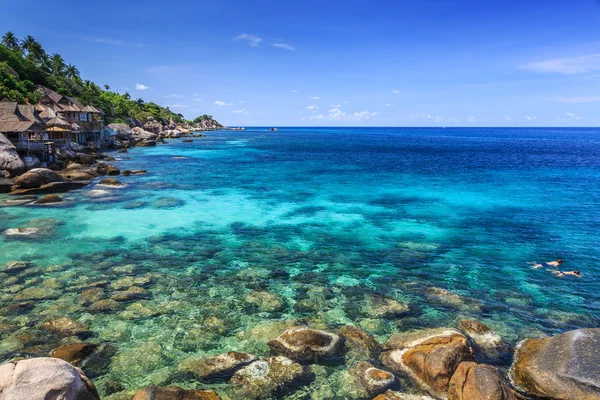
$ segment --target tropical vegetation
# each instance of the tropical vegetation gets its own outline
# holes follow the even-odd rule
[[[109,85],[100,86],[88,80],[83,80],[77,67],[66,62],[61,55],[56,53],[49,55],[38,41],[29,35],[20,41],[13,32],[6,32],[2,37],[0,47],[0,99],[7,98],[23,105],[27,100],[31,103],[37,102],[41,95],[36,89],[36,85],[46,86],[60,94],[76,98],[84,104],[92,104],[105,112],[106,123],[123,122],[128,118],[135,118],[144,122],[150,117],[161,123],[167,123],[171,118],[177,123],[189,122],[194,123],[213,117],[207,115],[203,115],[191,121],[185,121],[183,115],[171,111],[152,102],[146,102],[141,99],[132,99],[129,93],[122,94],[111,90]]]

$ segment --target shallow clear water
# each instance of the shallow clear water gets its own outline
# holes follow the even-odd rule
[[[268,355],[266,341],[299,318],[317,327],[336,327],[350,322],[361,326],[383,340],[394,331],[425,327],[453,325],[459,317],[476,317],[513,343],[524,337],[599,325],[600,295],[596,281],[599,269],[600,187],[600,129],[507,129],[285,128],[275,132],[257,128],[243,132],[214,132],[189,144],[176,139],[155,148],[135,148],[127,154],[115,154],[120,169],[147,169],[148,176],[117,177],[126,188],[91,187],[65,195],[66,206],[0,207],[0,230],[24,226],[43,218],[55,218],[44,236],[25,240],[0,236],[0,265],[13,260],[31,260],[36,266],[7,284],[8,275],[0,275],[0,361],[23,355],[38,355],[56,346],[62,339],[47,336],[38,326],[52,316],[67,315],[90,326],[94,343],[111,343],[117,351],[105,373],[94,378],[102,394],[110,393],[108,382],[118,380],[123,390],[164,383],[181,360],[235,349]],[[93,313],[80,292],[89,282],[106,280],[111,284],[129,275],[147,276],[152,298],[123,304],[113,312]],[[371,295],[387,296],[411,305],[411,313],[403,318],[374,318],[369,311]],[[564,269],[580,269],[585,277],[558,279],[548,271],[531,269],[528,261],[548,261],[565,258]],[[440,304],[423,294],[431,286],[447,289],[466,297],[463,305]],[[16,295],[29,288],[44,289],[32,309],[7,312]],[[274,307],[253,304],[247,294],[258,291],[277,294]],[[39,331],[38,340],[23,336]],[[111,297],[110,285],[103,295]]]

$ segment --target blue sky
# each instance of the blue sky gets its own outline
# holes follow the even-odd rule
[[[15,2],[1,8],[0,29],[13,31],[20,37],[33,34],[49,53],[57,52],[80,69],[83,78],[167,106],[189,118],[208,112],[226,125],[321,126],[600,126],[600,0],[506,0],[336,1],[290,0],[120,1],[108,0],[100,2],[54,1],[28,1],[26,10]]]

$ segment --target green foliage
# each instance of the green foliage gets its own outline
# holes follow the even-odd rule
[[[40,93],[35,91],[35,85],[45,86],[63,95],[77,98],[84,104],[90,104],[105,111],[105,123],[120,122],[124,123],[127,118],[135,118],[145,123],[150,117],[161,123],[168,123],[171,119],[179,125],[187,122],[182,115],[171,111],[152,102],[146,103],[142,99],[132,100],[129,93],[121,94],[111,91],[110,86],[105,84],[103,88],[88,80],[82,80],[78,69],[73,65],[69,64],[58,54],[48,55],[39,43],[32,36],[28,36],[21,41],[16,38],[12,32],[7,32],[2,38],[0,46],[0,99],[6,97],[19,103],[24,103],[28,97],[31,104],[37,102],[40,97]],[[211,116],[203,115],[193,120],[200,121],[213,118]]]

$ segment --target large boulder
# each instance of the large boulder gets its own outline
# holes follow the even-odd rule
[[[50,357],[61,359],[74,365],[78,365],[82,360],[93,352],[97,346],[96,345],[82,342],[78,343],[66,344],[59,347],[50,352]]]
[[[138,127],[136,127],[132,129],[132,133],[135,139],[138,140],[153,140],[157,139],[158,135],[157,133],[151,132]]]
[[[125,140],[123,141],[131,140],[133,136],[131,128],[128,125],[124,124],[113,123],[108,125],[106,128],[115,132],[115,137],[120,140]]]
[[[56,358],[34,358],[0,366],[0,399],[7,400],[99,400],[98,394],[94,386],[80,370],[67,362]]]
[[[464,335],[455,329],[443,328],[437,328],[393,335],[383,346],[382,361],[387,367],[397,374],[407,377],[423,390],[437,398],[446,398],[449,382],[459,364],[464,361],[473,361],[472,352],[467,339]]]
[[[16,185],[15,184],[11,179],[5,178],[2,176],[0,176],[0,193],[9,193],[11,190],[12,186]]]
[[[33,155],[29,155],[29,156],[23,158],[24,165],[26,170],[30,170],[35,168],[39,168],[41,166],[41,162],[39,158],[37,156]]]
[[[326,358],[339,355],[342,351],[344,340],[336,334],[324,331],[312,329],[306,327],[290,328],[274,340],[268,341],[268,345],[275,351],[295,360],[307,361],[319,358]]]
[[[484,356],[485,360],[495,361],[504,355],[508,355],[508,346],[501,337],[487,326],[477,320],[468,319],[458,321],[458,328],[470,339],[471,343],[475,350],[476,355]]]
[[[4,135],[0,133],[0,170],[5,170],[9,172],[12,176],[20,174],[25,171],[25,164],[20,158],[14,146]]]
[[[530,339],[523,342],[517,350],[514,363],[511,369],[511,377],[516,386],[533,395],[553,399],[600,399],[600,328],[574,330],[554,337],[538,339]]]
[[[14,179],[15,184],[19,186],[24,189],[35,188],[51,183],[58,182],[64,182],[65,180],[61,175],[56,172],[49,169],[43,168],[37,168],[29,171],[22,175],[21,175]]]
[[[451,379],[449,383],[448,396],[448,400],[477,400],[481,399],[490,400],[517,400],[502,377],[496,369],[489,365],[479,364],[472,362],[463,362],[458,367]]]
[[[137,392],[132,400],[221,400],[217,393],[211,390],[185,390],[179,387],[147,387]]]
[[[384,392],[391,386],[394,384],[395,378],[393,374],[387,371],[374,367],[371,363],[364,361],[355,363],[350,370],[350,374],[354,379],[355,384],[361,397],[371,397]]]
[[[92,181],[80,181],[76,182],[55,182],[46,184],[36,188],[26,189],[16,189],[9,194],[13,195],[32,195],[54,193],[61,193],[82,188],[90,184]]]
[[[261,398],[269,398],[276,393],[282,391],[287,387],[296,381],[301,379],[306,376],[306,370],[302,365],[288,358],[281,356],[277,356],[254,362],[236,372],[230,382],[234,387],[240,398],[248,399]]]

